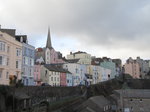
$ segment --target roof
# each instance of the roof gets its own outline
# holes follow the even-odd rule
[[[81,59],[66,59],[65,61],[69,63],[76,63]]]
[[[11,36],[15,37],[16,31],[15,29],[1,29],[0,27],[0,31],[1,31],[10,35]]]
[[[43,48],[37,48],[36,51],[38,52],[42,52],[43,50]]]
[[[104,108],[104,106],[107,106],[111,103],[103,96],[96,96],[89,98],[89,99],[79,106],[79,108],[80,112],[102,112]]]
[[[16,40],[18,40],[20,42],[22,36],[23,40],[23,43],[27,43],[27,35],[17,35],[15,36]]]
[[[109,104],[109,101],[103,96],[93,96],[95,97],[91,97],[89,100],[96,104],[100,107],[102,107],[102,108],[108,104]]]
[[[88,53],[81,51],[79,51],[74,53],[72,54],[86,54]]]
[[[133,98],[150,98],[150,90],[146,89],[127,89],[123,90],[115,90],[114,93],[120,94],[124,96],[122,97]]]
[[[91,64],[94,65],[101,65],[99,64],[104,61],[103,60],[102,58],[94,58],[93,60],[92,58]]]
[[[68,70],[64,69],[63,69],[61,65],[50,64],[46,64],[43,66],[49,70],[49,71],[62,72],[66,73],[70,73]]]

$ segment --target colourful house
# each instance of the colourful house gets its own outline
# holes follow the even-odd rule
[[[140,78],[140,67],[139,63],[135,60],[134,60],[130,57],[126,62],[124,66],[125,73],[130,75],[134,78]]]
[[[16,35],[15,37],[18,41],[22,43],[22,57],[23,55],[22,60],[22,75],[21,73],[22,77],[22,81],[24,85],[34,85],[34,65],[35,51],[35,47],[31,45],[28,44],[27,36],[25,35]]]
[[[8,79],[15,76],[16,76],[18,81],[19,80],[21,79],[21,72],[22,56],[22,43],[21,43],[17,41],[16,42],[15,35],[15,29],[0,29],[0,84],[3,85],[9,85],[10,80]]]
[[[65,71],[61,71],[60,74],[60,86],[67,86],[67,85],[66,72]]]
[[[112,79],[116,77],[116,66],[114,62],[113,63],[111,59],[108,60],[104,60],[104,61],[100,63],[100,66],[106,69],[110,69],[111,71],[111,75],[110,73],[108,77],[110,77],[110,79]]]
[[[67,86],[73,86],[73,78],[72,73],[68,71],[66,74],[66,82]]]
[[[40,86],[42,81],[41,78],[41,67],[42,65],[38,63],[34,65],[34,85]]]

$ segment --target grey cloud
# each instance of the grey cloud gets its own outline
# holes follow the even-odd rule
[[[42,36],[49,24],[53,32],[56,36],[61,37],[65,37],[76,38],[81,44],[81,42],[86,45],[97,46],[109,47],[113,49],[118,48],[116,47],[124,48],[126,47],[137,50],[144,49],[148,51],[148,49],[150,46],[148,42],[150,33],[149,31],[150,27],[150,17],[149,13],[150,9],[150,1],[148,0],[89,0],[62,0],[58,1],[54,0],[12,0],[14,1],[6,0],[0,0],[2,8],[0,8],[0,15],[1,13],[0,21],[7,24],[15,24],[17,28],[18,28],[31,35],[37,35],[33,38],[40,38],[41,34]]]

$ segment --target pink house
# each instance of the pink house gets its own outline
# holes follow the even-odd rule
[[[134,78],[140,78],[140,67],[137,61],[132,59],[133,58],[129,58],[125,64],[124,69],[125,69],[125,73],[130,75]]]
[[[56,52],[54,48],[53,47],[50,51],[50,55],[51,53],[50,58],[50,63],[52,64],[65,63],[65,62],[62,58],[62,54],[60,52]]]
[[[41,84],[41,64],[35,64],[34,67],[34,79],[35,85],[40,86]]]
[[[61,72],[60,75],[60,86],[67,86],[66,80],[67,82],[66,77],[66,73],[65,72]]]

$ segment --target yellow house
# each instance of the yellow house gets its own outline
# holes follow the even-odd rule
[[[22,56],[22,43],[19,42],[15,39],[16,38],[4,32],[0,31],[0,85],[9,85],[9,78],[13,76],[16,76],[18,81],[20,78],[21,80],[21,72]]]

